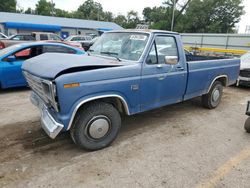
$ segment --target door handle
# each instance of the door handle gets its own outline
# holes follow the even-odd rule
[[[176,67],[177,71],[183,71],[184,69],[184,67],[177,67],[177,69]]]
[[[159,69],[163,68],[163,65],[162,64],[158,64],[157,67]]]

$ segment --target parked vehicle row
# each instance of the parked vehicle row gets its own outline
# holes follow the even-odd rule
[[[5,39],[0,40],[0,57],[0,89],[4,89],[8,88],[17,87],[27,86],[27,82],[25,80],[21,71],[21,67],[24,61],[44,53],[61,53],[80,54],[84,54],[85,52],[83,48],[81,43],[76,42],[75,43],[76,39],[65,41],[57,35],[53,33],[38,32],[34,32],[30,34],[17,34]],[[89,43],[83,44],[83,46],[88,46],[87,49],[93,44]],[[85,39],[90,40],[90,37]],[[38,42],[33,42],[37,40]],[[44,41],[40,43],[39,41]]]
[[[86,51],[93,45],[93,41],[92,37],[88,36],[80,35],[72,35],[65,39],[65,41],[70,42],[81,43],[81,44],[85,51]]]
[[[56,34],[52,33],[40,32],[33,32],[29,34],[28,33],[20,34],[21,33],[8,37],[10,38],[0,39],[0,49],[3,49],[9,46],[16,44],[24,43],[26,42],[43,41],[58,42],[66,44],[80,48],[82,48],[82,47],[81,43],[76,42],[64,41],[61,37]]]
[[[181,102],[198,96],[202,97],[202,102],[205,107],[211,109],[216,108],[219,104],[221,100],[223,92],[223,86],[228,86],[236,83],[240,69],[240,59],[218,59],[206,57],[198,57],[194,55],[188,57],[188,62],[179,34],[165,31],[143,30],[124,30],[104,33],[94,44],[90,49],[88,55],[82,57],[77,55],[61,54],[50,54],[46,53],[28,60],[22,65],[23,73],[28,83],[32,90],[31,101],[35,105],[40,109],[42,126],[45,131],[51,138],[55,138],[61,131],[70,131],[73,141],[82,148],[90,150],[97,150],[106,147],[112,143],[117,136],[121,126],[121,114],[131,115],[154,109],[163,106]]]

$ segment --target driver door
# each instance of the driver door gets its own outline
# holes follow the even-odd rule
[[[24,49],[11,55],[3,60],[2,64],[3,70],[2,68],[3,82],[4,87],[12,87],[25,86],[26,84],[26,82],[22,74],[21,67],[24,61],[30,58],[31,49],[29,47],[28,49]]]
[[[182,101],[186,86],[187,72],[183,58],[179,58],[179,54],[175,37],[166,35],[160,35],[155,37],[155,41],[152,45],[146,61],[143,65],[141,87],[141,111],[145,111],[166,105],[176,103]],[[165,57],[173,57],[178,58],[178,63],[174,65],[169,65],[165,63]]]

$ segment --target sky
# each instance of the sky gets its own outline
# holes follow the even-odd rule
[[[140,16],[142,16],[142,12],[144,8],[145,7],[149,7],[160,6],[164,0],[94,0],[97,2],[101,3],[105,11],[109,11],[116,15],[118,14],[122,14],[126,15],[127,11],[134,10],[138,12]],[[52,1],[56,4],[56,8],[64,9],[65,10],[69,11],[73,11],[77,9],[85,0],[54,0]],[[245,9],[245,13],[246,12],[244,16],[243,15],[239,24],[239,32],[241,33],[245,33],[245,31],[246,25],[250,25],[250,0],[244,0]],[[34,8],[38,0],[17,0],[19,8],[20,7],[26,9],[29,7]]]

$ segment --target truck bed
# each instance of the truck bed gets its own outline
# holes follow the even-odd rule
[[[186,92],[184,99],[185,100],[198,96],[202,96],[202,95],[207,93],[209,89],[210,85],[213,81],[214,79],[219,77],[224,76],[227,78],[226,85],[230,85],[234,84],[237,79],[239,74],[240,69],[239,71],[240,60],[238,59],[218,59],[214,60],[209,60],[189,61],[187,62],[188,72],[188,78]]]

